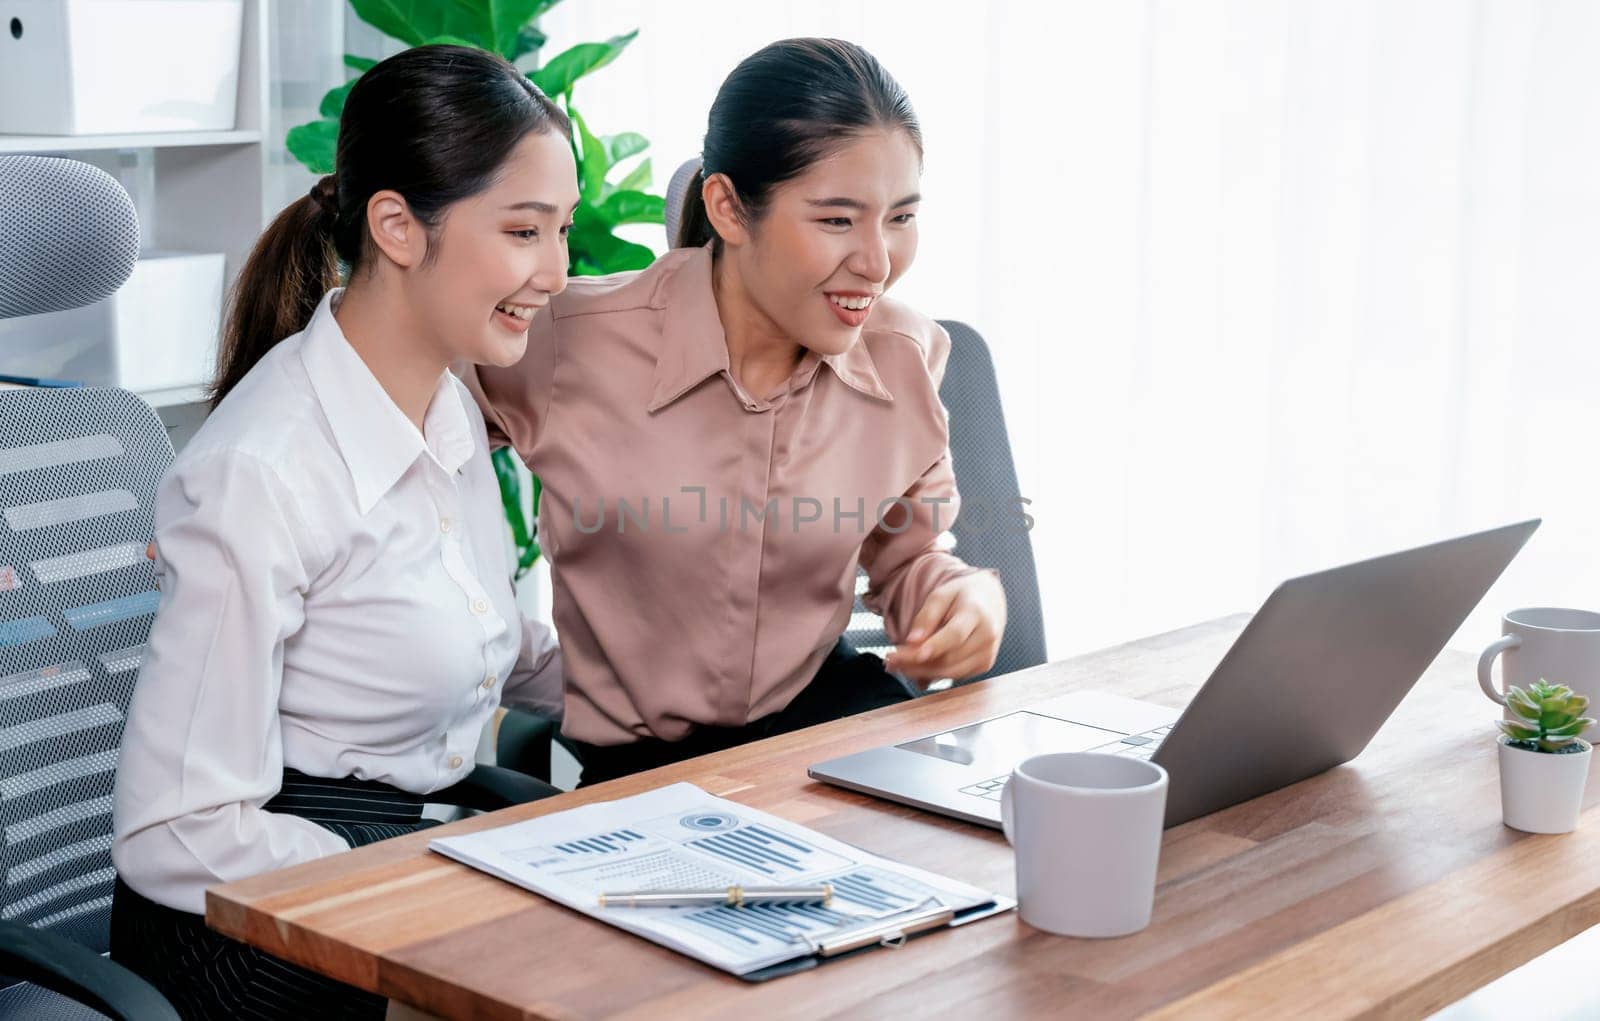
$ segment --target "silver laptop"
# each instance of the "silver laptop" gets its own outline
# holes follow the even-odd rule
[[[1000,790],[1016,763],[1037,753],[1093,750],[1150,759],[1169,771],[1166,825],[1172,826],[1316,775],[1359,754],[1541,522],[1535,519],[1285,581],[1271,594],[1186,708],[1180,711],[1103,692],[1074,692],[950,731],[815,764],[807,773],[820,781],[998,828]]]

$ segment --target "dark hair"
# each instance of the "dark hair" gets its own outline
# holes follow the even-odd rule
[[[776,186],[799,175],[858,136],[875,128],[904,129],[921,155],[921,129],[906,92],[870,53],[856,44],[836,39],[798,38],[774,42],[743,60],[721,85],[710,111],[699,173],[692,178],[685,193],[675,247],[701,246],[717,236],[708,219],[702,193],[704,178],[721,172],[731,179],[745,222],[759,221]]]
[[[371,243],[366,221],[367,203],[378,190],[395,190],[431,235],[450,205],[490,187],[507,156],[526,135],[556,130],[571,139],[569,118],[512,64],[495,54],[464,46],[430,45],[408,49],[379,63],[363,74],[348,94],[339,125],[334,171],[276,217],[255,245],[231,291],[210,400],[215,407],[272,346],[305,327],[325,292],[341,283],[340,263],[352,278],[361,270]]]

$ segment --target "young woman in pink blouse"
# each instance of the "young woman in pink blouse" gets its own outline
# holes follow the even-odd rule
[[[993,664],[1005,622],[1004,594],[994,573],[971,568],[938,544],[959,508],[939,390],[950,341],[935,321],[885,296],[915,258],[922,149],[919,127],[905,92],[871,55],[855,44],[797,38],[772,44],[743,61],[724,82],[710,112],[700,173],[690,186],[676,248],[644,271],[576,280],[533,320],[526,356],[510,367],[479,366],[470,382],[496,439],[511,443],[544,484],[539,534],[552,563],[555,619],[566,664],[565,734],[583,757],[585,785],[912,697],[891,669],[918,683],[978,675]],[[844,643],[859,562],[871,576],[867,604],[882,613],[895,648],[887,664]]]

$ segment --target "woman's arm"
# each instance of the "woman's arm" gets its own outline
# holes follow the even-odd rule
[[[886,632],[897,647],[885,665],[915,681],[930,682],[947,677],[962,678],[981,673],[993,666],[1005,625],[1005,598],[996,572],[971,566],[940,547],[940,537],[951,526],[960,507],[948,448],[906,493],[899,505],[889,511],[863,544],[861,558],[871,583],[863,603],[883,616]]]
[[[903,308],[905,336],[919,338],[928,420],[919,426],[937,431],[941,453],[865,540],[860,557],[872,583],[864,603],[883,616],[888,635],[897,647],[887,659],[887,667],[919,682],[972,676],[993,667],[1006,621],[1005,597],[997,572],[972,567],[940,546],[941,539],[954,523],[961,505],[948,444],[948,420],[938,396],[952,344],[947,330],[932,320]]]
[[[345,850],[349,846],[337,835],[306,820],[259,809],[280,789],[283,768],[278,709],[285,641],[300,628],[314,547],[289,493],[268,465],[234,451],[221,451],[175,466],[158,491],[156,515],[162,599],[130,706],[118,770],[114,814],[114,862],[131,886],[149,898],[181,910],[202,913],[204,888]]]

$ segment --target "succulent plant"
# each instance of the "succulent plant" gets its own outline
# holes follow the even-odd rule
[[[1542,679],[1527,689],[1511,686],[1507,692],[1507,706],[1518,719],[1496,721],[1510,745],[1532,751],[1559,754],[1581,752],[1585,746],[1579,735],[1595,723],[1594,719],[1582,715],[1589,704],[1588,697],[1575,694],[1565,685],[1550,685]]]

